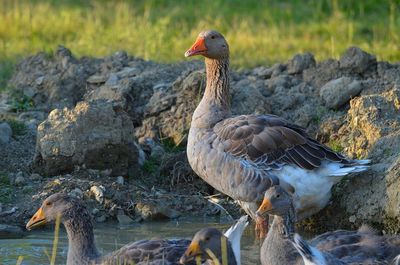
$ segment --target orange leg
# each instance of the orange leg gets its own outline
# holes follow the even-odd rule
[[[255,229],[256,237],[262,240],[265,238],[268,232],[269,228],[269,218],[268,216],[264,217],[259,216],[256,218],[256,222]]]

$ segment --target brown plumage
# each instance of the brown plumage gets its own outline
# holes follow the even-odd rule
[[[352,162],[348,160],[342,155],[319,143],[307,135],[304,129],[296,125],[292,124],[277,116],[273,115],[244,115],[226,119],[214,125],[214,131],[225,146],[224,150],[230,153],[234,156],[243,158],[268,167],[275,170],[285,164],[295,165],[301,168],[311,170],[321,166],[321,161],[326,160],[346,164],[351,164]]]

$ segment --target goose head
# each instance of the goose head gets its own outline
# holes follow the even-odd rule
[[[208,30],[200,33],[197,38],[195,42],[190,49],[185,52],[185,57],[189,57],[197,55],[202,55],[208,58],[213,59],[223,59],[229,57],[229,47],[227,42],[222,34],[214,30]]]
[[[225,247],[230,247],[228,244],[228,239],[218,230],[214,228],[204,228],[197,232],[194,236],[189,246],[183,255],[180,259],[180,263],[184,264],[198,257],[202,260],[210,260],[221,257],[221,243],[224,238],[227,246]],[[215,257],[210,256],[213,254]]]
[[[77,208],[80,204],[77,198],[71,197],[66,194],[62,193],[57,193],[52,195],[45,199],[41,206],[37,211],[32,217],[26,225],[27,230],[44,225],[47,223],[54,222],[59,215],[61,222],[63,222],[69,219],[73,218],[72,213],[76,212]]]
[[[291,209],[292,205],[292,198],[280,185],[276,185],[269,188],[265,193],[263,201],[256,213],[259,216],[263,216],[267,214],[274,215],[283,216]]]

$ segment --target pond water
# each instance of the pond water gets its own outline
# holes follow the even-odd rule
[[[208,218],[206,219],[183,220],[164,222],[151,222],[140,224],[136,224],[129,226],[121,226],[117,223],[111,223],[96,225],[94,233],[98,249],[103,253],[108,253],[119,248],[129,242],[147,238],[172,238],[181,237],[190,239],[197,230],[206,227],[214,227],[225,231],[230,225],[230,223],[222,223]],[[49,259],[45,252],[51,254],[54,236],[54,231],[50,229],[38,229],[29,232],[26,237],[19,239],[8,239],[0,240],[0,264],[5,265],[15,265],[20,255],[24,258],[22,264],[28,265],[49,264]],[[245,231],[242,241],[242,264],[259,264],[259,242],[255,241],[254,232],[254,226],[250,226]],[[57,254],[56,264],[65,264],[67,252],[67,237],[64,229],[60,229],[59,241]]]

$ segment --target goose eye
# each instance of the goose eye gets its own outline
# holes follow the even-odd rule
[[[53,204],[50,202],[46,202],[46,206],[51,206]]]
[[[205,241],[209,241],[210,239],[210,237],[206,237],[205,240]]]
[[[211,39],[215,39],[215,36],[213,35],[212,34]]]
[[[280,194],[278,194],[277,193],[276,198],[279,198],[280,196]]]

